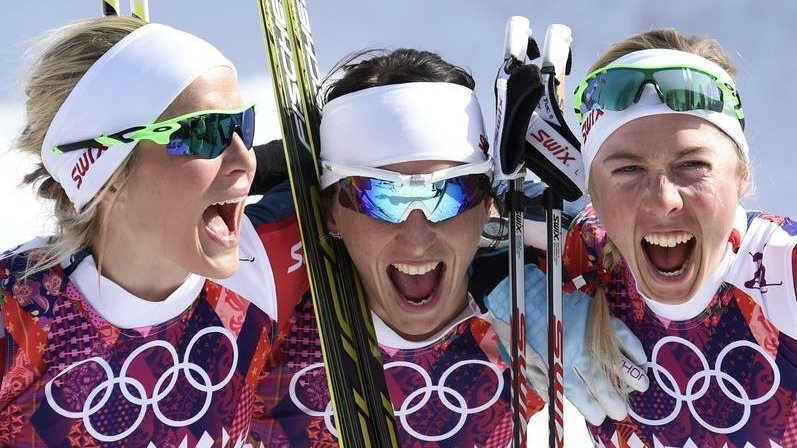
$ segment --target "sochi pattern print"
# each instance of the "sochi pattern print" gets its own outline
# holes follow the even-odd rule
[[[184,294],[186,306],[160,323],[123,329],[104,318],[74,277],[92,259],[90,255],[66,268],[60,266],[20,279],[31,252],[22,250],[0,257],[0,344],[0,447],[145,447],[149,448],[261,446],[251,439],[249,431],[257,400],[257,385],[278,332],[277,320],[281,300],[291,310],[308,288],[305,270],[296,268],[296,245],[301,241],[291,207],[280,207],[264,195],[264,207],[249,206],[242,228],[239,271],[226,280],[199,279],[189,294]],[[88,285],[100,283],[95,266],[88,273]],[[110,299],[104,291],[100,299]],[[136,307],[125,312],[137,313]]]
[[[60,446],[146,446],[151,440],[158,447],[187,445],[195,447],[202,437],[220,441],[224,435],[233,440],[245,438],[253,401],[254,382],[269,350],[273,322],[267,315],[236,294],[207,280],[200,296],[188,310],[172,320],[148,328],[120,329],[104,321],[57,267],[22,280],[8,274],[25,267],[25,256],[15,256],[0,267],[5,272],[3,314],[6,325],[5,350],[7,357],[0,396],[0,445],[35,447]]]
[[[401,447],[407,448],[453,448],[458,447],[505,448],[512,438],[512,416],[510,404],[510,369],[500,356],[497,337],[490,323],[491,315],[481,313],[472,301],[468,308],[444,330],[423,342],[411,343],[402,339],[374,315],[375,326],[383,359],[388,386],[395,413]],[[291,321],[290,329],[279,351],[275,350],[258,396],[263,414],[254,420],[253,433],[270,448],[337,447],[336,431],[323,369],[317,329],[309,298],[300,303]],[[543,406],[542,400],[532,393],[527,406],[535,412]]]
[[[593,210],[589,208],[579,218],[568,236],[564,261],[568,277],[576,284],[588,281],[584,288],[592,295],[595,290],[594,279],[601,277],[606,284],[606,296],[612,314],[622,320],[641,340],[648,356],[646,371],[652,384],[646,393],[630,393],[630,415],[623,421],[605,420],[601,426],[588,426],[596,447],[665,448],[768,448],[797,446],[797,300],[795,294],[797,224],[787,218],[745,212],[740,209],[717,280],[717,287],[706,293],[707,305],[696,317],[684,320],[669,320],[655,313],[637,291],[632,273],[624,261],[610,274],[599,270],[606,235]]]

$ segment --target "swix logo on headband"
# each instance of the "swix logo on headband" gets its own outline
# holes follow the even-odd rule
[[[101,146],[96,148],[88,148],[75,163],[71,171],[71,177],[75,184],[77,189],[81,188],[85,176],[94,164],[105,151],[108,147]]]
[[[542,146],[558,159],[564,166],[569,166],[569,162],[577,160],[574,157],[570,156],[569,147],[565,144],[559,143],[544,130],[540,129],[535,133],[530,134],[534,139],[542,144]]]
[[[597,109],[592,111],[585,119],[581,126],[582,134],[582,142],[586,143],[589,133],[594,125],[600,117],[604,115],[603,109]]]
[[[480,141],[478,147],[486,154],[488,154],[489,148],[489,143],[485,135],[481,134],[480,135]]]

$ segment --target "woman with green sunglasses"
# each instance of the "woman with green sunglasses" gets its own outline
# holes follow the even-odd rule
[[[71,446],[239,446],[248,442],[257,382],[276,334],[277,292],[289,308],[307,289],[306,277],[290,251],[301,241],[289,208],[271,209],[268,200],[253,206],[254,219],[244,215],[244,203],[256,169],[253,150],[254,109],[242,102],[234,65],[206,41],[170,27],[121,17],[81,21],[54,31],[33,67],[26,86],[27,126],[18,140],[18,147],[41,161],[24,182],[35,185],[40,198],[54,205],[56,235],[31,241],[0,255],[0,446],[22,447]]]
[[[571,281],[595,297],[589,336],[590,352],[607,373],[613,364],[614,342],[608,320],[611,315],[620,319],[640,338],[647,354],[648,391],[629,393],[629,417],[589,427],[597,446],[736,448],[793,446],[797,403],[797,295],[797,225],[788,218],[743,210],[739,203],[752,184],[748,144],[743,131],[742,102],[733,80],[734,66],[725,51],[712,39],[683,36],[672,29],[649,31],[617,43],[603,55],[576,89],[574,105],[581,124],[582,149],[592,204],[576,220],[567,239],[564,262]]]

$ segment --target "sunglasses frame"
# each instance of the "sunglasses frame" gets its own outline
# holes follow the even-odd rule
[[[574,92],[573,106],[575,114],[579,122],[583,120],[584,113],[581,109],[583,102],[582,98],[591,81],[598,76],[605,73],[619,69],[629,69],[644,73],[646,77],[639,86],[639,91],[647,83],[652,82],[655,86],[660,99],[662,94],[658,84],[651,74],[670,69],[688,70],[700,73],[712,79],[722,95],[720,99],[724,105],[730,107],[733,111],[737,119],[744,123],[744,115],[738,90],[732,85],[726,82],[722,81],[716,76],[703,70],[693,67],[682,65],[669,65],[653,67],[639,67],[634,65],[624,64],[620,64],[601,68],[590,73],[579,83]],[[638,91],[636,101],[638,101],[640,93]],[[728,101],[732,99],[736,101]]]
[[[255,104],[251,103],[237,110],[205,110],[193,112],[159,122],[144,126],[136,126],[111,134],[104,135],[94,138],[52,147],[52,151],[57,154],[98,146],[107,147],[144,140],[149,140],[161,145],[165,145],[169,143],[172,134],[182,128],[180,122],[192,118],[204,115],[217,114],[231,115],[242,114],[250,109],[254,112]]]
[[[436,223],[442,222],[455,217],[474,207],[486,197],[489,195],[488,191],[490,184],[490,178],[487,173],[471,173],[452,176],[437,180],[431,183],[420,183],[413,185],[403,184],[403,186],[413,188],[424,187],[428,188],[433,187],[435,183],[446,182],[463,177],[479,176],[484,180],[477,179],[477,183],[479,194],[470,206],[460,212],[442,219],[437,220],[433,219],[434,210],[438,209],[436,205],[431,211],[426,204],[427,200],[435,199],[435,195],[425,199],[417,199],[407,204],[401,216],[397,220],[388,219],[371,215],[362,211],[360,207],[353,206],[356,200],[353,198],[361,196],[352,190],[360,190],[348,181],[353,177],[357,177],[386,182],[394,183],[395,181],[368,176],[349,176],[338,181],[337,201],[343,207],[374,219],[378,219],[385,222],[396,224],[404,222],[412,211],[417,209],[422,211],[429,222]],[[347,200],[352,206],[347,205],[342,198],[343,193],[347,196]],[[438,201],[442,201],[442,196]]]
[[[439,181],[470,174],[483,174],[491,178],[494,165],[493,159],[489,156],[485,161],[481,162],[464,164],[438,170],[431,173],[417,174],[403,174],[393,171],[365,166],[344,165],[322,160],[321,163],[322,171],[338,175],[342,177],[366,177],[399,183],[409,186],[428,186]]]

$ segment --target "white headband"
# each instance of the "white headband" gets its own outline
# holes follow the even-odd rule
[[[344,95],[327,103],[323,109],[320,133],[322,166],[321,187],[325,188],[345,177],[345,173],[334,171],[334,165],[370,167],[379,167],[396,163],[424,160],[442,160],[466,163],[478,163],[487,160],[488,147],[480,106],[473,90],[457,84],[440,82],[413,82],[369,88]]]
[[[739,120],[731,111],[718,112],[703,110],[675,111],[669,108],[650,85],[646,85],[638,102],[623,111],[604,110],[593,110],[584,115],[581,125],[581,151],[584,159],[586,181],[588,184],[591,164],[603,144],[609,136],[626,123],[642,117],[661,114],[684,114],[699,117],[713,124],[729,136],[738,145],[747,161],[749,156],[749,148]],[[669,66],[684,66],[697,68],[713,75],[735,88],[733,80],[727,72],[715,63],[691,53],[667,49],[652,49],[632,52],[605,66],[610,67],[617,65],[631,65],[641,68],[651,68]]]
[[[147,24],[132,32],[112,47],[95,62],[73,88],[51,122],[43,143],[41,153],[44,166],[54,179],[59,182],[78,211],[93,198],[135,147],[135,142],[116,145],[109,148],[92,148],[56,154],[52,151],[52,147],[115,133],[131,127],[152,124],[181,92],[199,76],[215,67],[228,67],[235,72],[235,66],[214,47],[200,38],[161,24]]]

